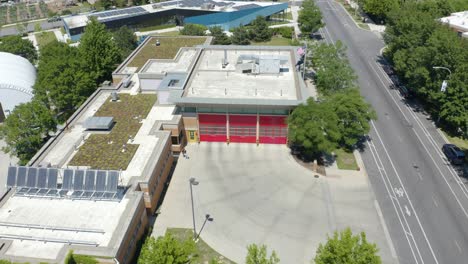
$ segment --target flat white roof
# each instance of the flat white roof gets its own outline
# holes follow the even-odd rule
[[[256,49],[252,46],[252,50],[242,49],[227,49],[227,57],[228,65],[223,69],[222,62],[224,58],[224,50],[220,49],[204,49],[188,84],[185,89],[185,97],[212,98],[239,99],[264,99],[287,100],[298,100],[295,66],[292,62],[292,54],[291,50],[264,50],[260,48]],[[239,65],[236,65],[240,55],[252,55],[272,59],[272,58],[287,59],[280,64],[281,73],[263,73],[257,74],[243,73],[238,70]]]
[[[175,60],[159,59],[153,59],[149,60],[140,72],[143,73],[155,73],[160,74],[168,72],[187,72],[191,64],[195,57],[197,50],[195,49],[180,49],[179,53]],[[154,49],[156,50],[159,48],[155,45]]]
[[[12,239],[12,243],[6,250],[5,255],[24,257],[51,259],[56,259],[61,249],[69,244],[43,241],[56,239],[86,242],[98,244],[98,247],[104,247],[108,246],[112,236],[118,225],[119,221],[127,206],[129,199],[123,199],[119,202],[59,199],[42,199],[12,196],[0,208],[0,238]],[[42,241],[37,241],[14,239],[16,237],[24,237],[37,238]],[[43,226],[43,229],[35,228],[27,228],[27,225],[38,226]],[[62,230],[55,230],[52,228],[58,228]],[[89,245],[91,247],[97,247]]]
[[[445,24],[446,24],[455,29],[462,32],[468,32],[468,10],[466,11],[459,12],[455,13],[452,13],[451,16],[441,18],[440,21]]]

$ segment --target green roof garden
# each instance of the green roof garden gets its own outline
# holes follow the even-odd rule
[[[106,134],[94,134],[90,135],[69,163],[70,166],[88,166],[94,169],[111,170],[125,170],[128,166],[139,146],[136,144],[127,144],[128,140],[135,137],[141,126],[140,120],[145,119],[152,107],[156,102],[157,96],[153,94],[141,94],[135,95],[123,94],[119,94],[119,101],[115,102],[111,102],[109,97],[106,101],[94,115],[98,117],[113,117],[115,122],[110,132]],[[126,145],[125,152],[123,145]]]

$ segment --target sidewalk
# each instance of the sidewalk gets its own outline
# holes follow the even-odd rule
[[[177,27],[173,27],[159,30],[148,31],[142,32],[139,31],[135,32],[135,34],[137,37],[151,35],[165,33],[170,32],[179,31],[184,27],[179,26],[175,26]]]

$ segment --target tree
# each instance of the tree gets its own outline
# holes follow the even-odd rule
[[[247,247],[248,252],[245,263],[248,264],[276,264],[280,262],[280,260],[277,256],[275,251],[273,250],[269,258],[267,255],[267,247],[264,245],[259,246],[255,244],[252,244]]]
[[[98,10],[104,10],[111,9],[109,8],[113,5],[111,0],[97,0],[94,5],[94,7]]]
[[[0,51],[12,53],[23,57],[27,59],[32,63],[34,64],[37,59],[37,52],[32,42],[26,39],[22,39],[21,36],[16,35],[14,36],[8,36],[4,37],[0,43]]]
[[[182,30],[180,30],[180,32],[182,35],[199,36],[204,36],[206,35],[207,27],[203,25],[195,24],[185,24]]]
[[[357,78],[346,57],[346,49],[339,40],[335,45],[331,45],[323,43],[311,46],[312,54],[312,64],[316,72],[315,79],[317,87],[323,95],[328,95],[338,91],[356,87],[356,78]]]
[[[327,99],[327,103],[331,104],[331,108],[336,114],[338,118],[338,127],[341,137],[339,144],[351,150],[361,138],[369,132],[370,128],[369,121],[378,118],[375,112],[359,93],[359,90],[355,89],[348,89],[334,94],[329,98]]]
[[[38,74],[36,82],[34,86],[35,97],[50,107],[57,118],[62,121],[66,120],[95,90],[97,88],[94,75],[84,70],[86,68],[84,60],[81,57],[77,48],[68,46],[67,44],[57,42],[53,42],[42,48],[40,60],[38,67]]]
[[[317,250],[315,259],[314,260],[316,264],[333,264],[337,263],[348,264],[380,264],[382,259],[377,255],[378,249],[376,245],[368,242],[364,232],[354,236],[349,228],[348,228],[339,233],[335,230],[333,237],[328,237],[328,240],[325,245],[320,244]]]
[[[126,58],[137,46],[137,42],[136,37],[132,30],[130,29],[126,26],[123,26],[113,33],[113,37],[116,44],[120,51],[121,57],[122,58]]]
[[[96,18],[92,17],[89,21],[81,38],[79,48],[80,55],[83,59],[88,73],[93,74],[97,84],[101,83],[105,80],[111,80],[111,74],[116,65],[121,60],[119,50],[112,38],[112,34],[107,31],[104,24],[98,22]]]
[[[313,0],[304,0],[301,9],[299,12],[298,21],[300,30],[304,34],[310,34],[316,32],[320,28],[324,26],[324,24],[322,21],[322,15],[318,7]]]
[[[313,155],[319,155],[324,152],[330,152],[336,148],[341,137],[340,131],[338,125],[338,117],[331,107],[331,104],[315,102],[313,99],[309,98],[306,104],[302,104],[295,108],[291,115],[288,117],[289,139],[291,143],[303,146],[306,152]]]
[[[231,37],[231,40],[232,44],[239,45],[249,45],[250,43],[249,34],[245,27],[241,26],[240,26],[233,29],[233,33]]]
[[[7,146],[3,148],[4,151],[18,157],[22,165],[26,164],[42,146],[50,131],[55,131],[56,123],[49,110],[46,106],[37,100],[33,100],[33,101],[16,106],[10,114],[5,120],[3,126],[0,126],[0,138],[6,141]]]
[[[218,45],[229,45],[231,44],[231,40],[230,39],[223,30],[222,27],[218,26],[214,26],[209,29],[211,34],[212,37],[213,35],[214,41],[213,39],[213,44]]]
[[[153,237],[148,237],[145,242],[142,248],[141,253],[138,260],[138,264],[155,264],[164,263],[181,264],[190,263],[191,258],[195,255],[196,250],[195,243],[192,239],[188,238],[186,241],[180,242],[169,233],[166,233],[164,237],[159,237],[156,239]]]
[[[272,36],[272,30],[270,30],[266,21],[264,17],[260,16],[257,16],[256,19],[251,22],[250,32],[251,34],[251,40],[255,41],[256,42],[263,42],[270,41]]]
[[[370,15],[379,22],[381,21],[385,21],[387,16],[387,13],[393,9],[395,9],[399,7],[399,0],[364,0],[362,4],[363,11]]]

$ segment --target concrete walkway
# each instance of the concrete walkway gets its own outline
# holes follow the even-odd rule
[[[141,32],[139,31],[135,32],[135,34],[137,37],[151,35],[159,34],[164,33],[178,31],[179,31],[184,27],[178,26],[175,27],[167,28],[166,29],[156,30]]]
[[[195,211],[196,231],[200,229],[205,214],[210,214],[215,220],[206,225],[201,236],[204,241],[221,254],[237,263],[244,263],[247,245],[252,243],[263,244],[277,251],[282,263],[310,263],[319,244],[326,241],[327,234],[349,227],[355,232],[365,231],[369,240],[377,244],[384,263],[396,263],[386,238],[386,234],[377,210],[373,193],[369,185],[365,171],[326,171],[331,176],[315,178],[314,173],[298,164],[290,154],[288,148],[283,145],[271,145],[208,143],[187,145],[188,159],[180,158],[153,229],[153,236],[162,236],[169,227],[192,228],[192,218],[190,197],[189,178],[194,177],[200,184],[193,187]]]

